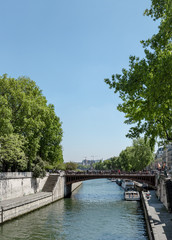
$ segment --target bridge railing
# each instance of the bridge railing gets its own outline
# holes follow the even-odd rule
[[[106,175],[110,175],[108,174],[112,175],[114,174],[125,175],[146,175],[144,174],[149,175],[155,175],[155,173],[151,173],[150,171],[146,171],[132,172],[123,172],[125,171],[120,172],[112,170],[107,171],[99,170],[95,170],[79,171],[75,171],[67,170],[66,172],[65,170],[65,175],[80,175],[85,174],[85,175],[89,174],[88,175],[92,174],[96,175],[94,174],[101,175],[99,174],[103,175],[101,174]]]
[[[149,172],[134,172],[136,173],[127,172],[123,173],[125,172],[120,173],[116,172],[115,173],[111,171],[85,171],[81,172],[69,171],[65,171],[67,172],[63,175],[66,176],[66,185],[71,184],[75,182],[88,180],[102,178],[116,178],[129,179],[140,182],[149,184],[150,185],[155,186],[155,174],[153,174]]]

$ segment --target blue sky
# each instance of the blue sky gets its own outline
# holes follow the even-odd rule
[[[0,19],[0,75],[6,73],[11,77],[27,76],[34,80],[43,92],[49,103],[54,104],[56,113],[61,119],[64,133],[62,145],[63,145],[63,153],[65,162],[70,161],[81,161],[86,158],[89,159],[106,159],[113,156],[118,156],[121,151],[132,144],[131,140],[125,137],[130,127],[124,124],[124,114],[119,112],[116,107],[120,100],[108,87],[104,82],[104,78],[111,78],[112,74],[121,73],[121,68],[128,68],[129,58],[130,55],[135,55],[140,57],[144,57],[144,52],[139,40],[145,40],[152,36],[152,34],[157,32],[157,23],[153,21],[150,17],[143,16],[144,10],[150,6],[151,0],[54,0],[8,0],[4,1],[0,0],[0,6],[1,10]]]

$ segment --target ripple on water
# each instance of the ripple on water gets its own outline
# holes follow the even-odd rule
[[[48,240],[46,239],[55,240],[131,240],[147,240],[143,212],[138,202],[127,202],[123,200],[123,190],[115,184],[105,179],[96,180],[84,182],[81,188],[80,188],[73,194],[71,198],[63,199],[48,206],[21,217],[15,220],[8,222],[0,227],[0,240]]]

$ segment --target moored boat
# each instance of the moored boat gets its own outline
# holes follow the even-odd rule
[[[134,189],[134,182],[130,180],[123,180],[122,185],[121,185],[124,190],[129,190]]]
[[[120,187],[122,183],[122,179],[117,179],[116,182]]]
[[[129,191],[125,191],[124,194],[124,199],[128,201],[139,201],[140,199],[140,195],[138,191],[130,190]]]

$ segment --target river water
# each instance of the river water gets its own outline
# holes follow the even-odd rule
[[[71,198],[62,199],[52,204],[8,222],[0,226],[0,240],[55,240],[148,240],[144,218],[143,211],[139,202],[132,202],[124,201],[123,198],[124,192],[117,184],[106,179],[101,179],[99,180],[91,180],[83,182],[82,186],[77,189],[72,195]]]

